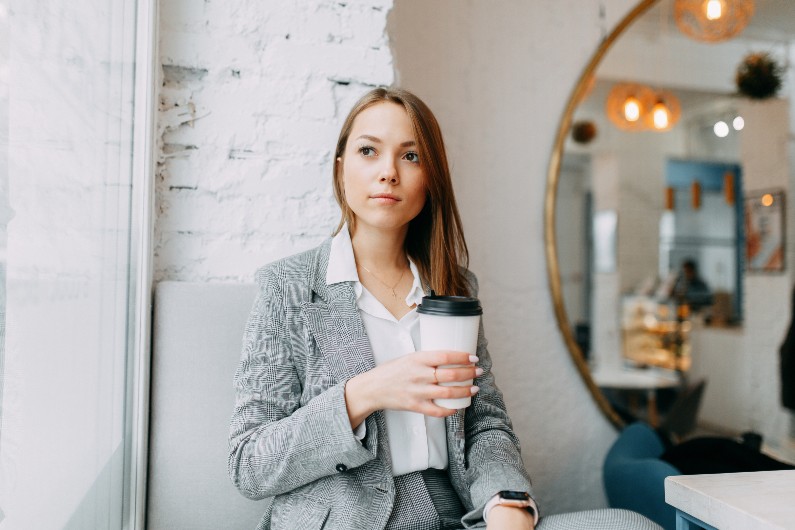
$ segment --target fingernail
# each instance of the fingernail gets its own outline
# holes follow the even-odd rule
[[[480,360],[479,359],[478,357],[474,355],[470,355],[469,358],[470,362],[475,363],[476,363]]]
[[[478,367],[477,367],[475,371],[475,375],[478,376],[482,375],[484,371],[482,368]]]
[[[479,390],[479,387],[473,385],[470,389],[470,391],[472,395],[476,394]]]

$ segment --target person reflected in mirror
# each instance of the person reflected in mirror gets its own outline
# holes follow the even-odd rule
[[[694,259],[688,258],[682,263],[681,270],[670,292],[670,298],[676,301],[680,304],[687,304],[692,312],[697,312],[714,304],[714,299],[713,293],[707,284],[699,274],[698,265]]]

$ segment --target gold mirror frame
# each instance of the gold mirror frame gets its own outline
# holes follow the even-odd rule
[[[575,340],[563,300],[557,246],[555,221],[557,190],[559,181],[561,160],[566,139],[571,127],[573,115],[585,92],[594,73],[604,56],[628,26],[660,0],[641,0],[619,23],[601,43],[580,76],[576,85],[569,98],[558,129],[547,175],[547,180],[544,209],[545,237],[545,248],[547,263],[548,280],[557,322],[569,352],[583,380],[597,404],[614,426],[622,428],[624,423],[595,384],[591,376],[589,368],[581,350]]]

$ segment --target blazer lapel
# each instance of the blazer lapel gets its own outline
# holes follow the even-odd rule
[[[301,316],[333,375],[338,382],[344,382],[355,376],[375,368],[374,355],[359,312],[352,282],[342,282],[331,285],[326,285],[326,275],[331,239],[322,246],[315,262],[310,264],[309,276],[312,280],[313,301],[301,303]],[[385,476],[391,476],[391,462],[389,458],[388,442],[385,436],[379,436],[380,432],[385,432],[385,421],[382,411],[377,411],[366,419],[368,445],[380,458],[385,468]],[[380,476],[372,479],[380,481]]]
[[[309,276],[312,282],[313,301],[301,304],[302,317],[309,331],[316,342],[330,369],[338,381],[342,382],[374,368],[375,364],[371,346],[358,310],[355,293],[352,282],[342,282],[330,285],[326,285],[326,274],[331,243],[330,238],[321,248],[317,258],[310,265]]]
[[[301,311],[305,322],[328,366],[338,381],[342,382],[374,368],[375,362],[370,343],[356,305],[355,294],[351,284],[347,282],[328,286],[330,298],[327,302],[321,301],[302,304]]]

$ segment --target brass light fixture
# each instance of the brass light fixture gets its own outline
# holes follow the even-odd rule
[[[649,112],[645,117],[648,128],[652,130],[661,132],[670,130],[678,121],[681,115],[681,107],[678,99],[671,91],[661,90],[654,93],[655,101]]]
[[[648,126],[644,118],[656,101],[652,90],[646,86],[635,83],[618,83],[611,89],[606,101],[606,113],[611,122],[621,129],[628,131],[638,131],[647,130]]]
[[[774,198],[772,194],[768,193],[762,196],[761,201],[762,205],[766,207],[772,206],[774,202]]]
[[[669,186],[665,188],[665,209],[671,211],[675,210],[675,191],[673,187]]]
[[[696,180],[694,180],[691,185],[691,197],[692,209],[696,210],[700,209],[701,205],[701,184]]]
[[[724,172],[724,193],[725,199],[727,204],[731,206],[735,204],[736,197],[735,190],[734,174],[730,171]]]
[[[727,40],[740,34],[748,24],[754,13],[754,0],[675,0],[674,7],[674,17],[677,25],[684,34],[696,40],[706,42],[718,42]]]
[[[634,83],[619,83],[614,85],[607,97],[606,106],[607,117],[619,128],[628,131],[641,131],[648,130],[661,132],[670,130],[679,120],[681,113],[681,107],[678,99],[672,92],[665,90],[655,91],[645,85]]]

